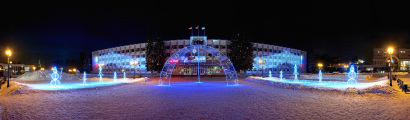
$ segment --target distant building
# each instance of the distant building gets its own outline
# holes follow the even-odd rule
[[[17,64],[16,64],[10,64],[11,70],[10,72],[15,75],[22,74],[26,72],[34,71],[34,65]],[[8,64],[4,63],[0,63],[0,76],[6,75],[8,73],[6,73],[8,70]]]
[[[261,74],[263,70],[266,76],[269,70],[274,74],[278,74],[282,70],[286,74],[292,74],[295,63],[298,67],[299,73],[306,73],[306,57],[307,53],[304,51],[280,46],[258,43],[253,43],[254,65],[253,69],[246,72],[250,74]],[[149,73],[146,68],[146,49],[147,43],[138,43],[140,44],[135,44],[109,48],[92,52],[92,73],[98,73],[98,63],[103,63],[104,65],[102,68],[103,73],[110,73],[123,71],[132,73],[134,69],[132,65],[130,65],[130,61],[138,60],[140,64],[136,66],[137,73]],[[173,74],[186,75],[195,75],[197,71],[197,67],[195,64],[199,61],[201,65],[200,70],[200,74],[213,75],[224,74],[222,69],[217,59],[210,54],[200,50],[200,57],[190,57],[191,53],[186,54],[186,59],[174,68]],[[166,60],[176,52],[181,49],[191,44],[190,42],[194,40],[197,41],[193,44],[201,44],[211,46],[224,54],[224,55],[229,56],[230,52],[229,46],[232,42],[229,40],[211,39],[207,39],[207,36],[191,36],[190,39],[170,40],[164,41]],[[263,67],[257,62],[261,58],[266,61]]]
[[[409,70],[410,62],[410,49],[400,48],[394,48],[394,51],[392,55],[392,61],[393,59],[392,66],[392,70],[395,71],[407,71]],[[387,48],[374,48],[373,51],[373,70],[376,72],[387,72],[389,66],[388,64],[389,59],[390,61],[390,56],[388,52],[387,53]]]

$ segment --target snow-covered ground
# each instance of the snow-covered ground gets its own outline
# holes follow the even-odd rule
[[[8,90],[4,84],[0,90],[0,101],[1,119],[410,119],[410,104],[405,103],[410,99],[410,95],[399,92],[394,92],[390,94],[376,93],[361,94],[299,89],[299,90],[284,88],[240,80],[239,86],[226,86],[225,77],[201,78],[202,83],[196,83],[196,77],[172,77],[171,86],[158,86],[158,78],[151,78],[153,81],[129,83],[104,87],[98,87],[86,89],[64,90],[51,91],[49,90],[37,90],[25,87],[26,86],[12,81],[10,91],[21,90],[13,94],[3,94]]]

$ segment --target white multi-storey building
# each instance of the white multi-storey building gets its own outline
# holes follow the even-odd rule
[[[294,65],[297,64],[299,73],[306,73],[306,52],[299,50],[280,46],[257,43],[253,43],[254,65],[253,69],[245,72],[252,74],[261,74],[263,69],[266,76],[269,70],[274,74],[279,74],[280,70],[287,75],[293,73]],[[140,43],[136,44],[122,46],[99,50],[92,52],[92,59],[93,73],[98,73],[98,63],[103,63],[102,72],[105,73],[112,73],[116,71],[134,72],[134,66],[130,65],[130,61],[139,61],[135,68],[137,74],[150,73],[146,68],[146,49],[147,43]],[[199,57],[194,57],[192,53],[187,53],[186,56],[187,59],[177,64],[177,65],[174,69],[173,74],[186,75],[197,75],[197,62],[200,61],[200,74],[207,75],[224,74],[218,61],[210,54],[205,51],[199,51]],[[232,42],[228,40],[213,39],[209,39],[205,36],[191,36],[191,39],[170,40],[164,41],[166,60],[176,52],[185,47],[191,45],[191,41],[195,40],[195,44],[201,44],[213,47],[225,55],[229,56],[230,54],[229,46]],[[266,60],[262,69],[262,65],[258,63],[258,59]]]

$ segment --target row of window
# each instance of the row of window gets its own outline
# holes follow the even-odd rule
[[[105,65],[107,66],[120,66],[127,65],[131,65],[130,62],[119,62],[115,63],[109,63]],[[140,61],[139,64],[141,64],[145,65],[146,63],[146,61]]]
[[[117,51],[111,51],[114,53],[128,53],[133,52],[144,51],[147,49],[143,48],[138,48],[134,49],[130,49]],[[109,53],[102,53],[100,54],[98,55],[100,56],[105,55]]]
[[[258,48],[254,47],[253,50],[256,51],[260,51],[269,52],[267,51],[277,53],[282,53],[282,50],[276,50],[264,48]],[[299,57],[300,53],[296,53],[290,52],[290,54],[298,55]]]
[[[282,53],[282,50],[276,50],[264,48],[258,48],[254,47],[253,50],[256,51],[272,52],[277,53]],[[118,51],[114,52],[117,53],[128,53],[138,51],[136,52],[140,51],[144,51],[147,49],[143,48],[138,48],[134,49],[130,49]],[[180,50],[181,49],[185,47],[189,45],[172,45],[172,49],[177,49],[177,46]],[[220,47],[221,49],[225,49],[229,47],[229,44],[228,46],[222,45],[215,45],[211,46],[214,48],[218,48]],[[291,54],[298,55],[299,57],[300,53],[295,53],[290,52]],[[103,54],[99,54],[99,56],[105,55],[108,53],[101,53]],[[166,46],[166,49],[170,49],[170,46]],[[169,56],[168,53],[167,56]],[[212,45],[207,45],[210,46]]]
[[[402,50],[399,53],[406,53],[407,52]],[[377,53],[380,53],[381,51],[377,51]],[[387,53],[387,52],[384,52],[384,53]],[[397,53],[398,53],[398,52]]]

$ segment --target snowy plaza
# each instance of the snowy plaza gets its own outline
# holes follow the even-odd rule
[[[185,1],[144,0],[136,2],[115,1],[105,2],[99,1],[63,2],[43,4],[37,1],[9,1],[0,8],[2,20],[0,30],[0,120],[201,120],[400,120],[410,120],[410,31],[408,3],[392,1],[273,1]]]
[[[227,86],[225,77],[201,77],[202,83],[196,82],[197,76],[176,76],[171,79],[171,86],[158,86],[159,77],[141,78],[136,79],[126,78],[126,82],[121,82],[123,78],[118,77],[118,83],[114,84],[114,78],[102,78],[107,84],[98,84],[98,77],[89,77],[90,87],[67,89],[43,89],[50,87],[49,80],[42,80],[28,81],[38,74],[24,77],[13,79],[11,89],[0,89],[1,119],[8,119],[188,119],[303,119],[398,119],[408,119],[407,110],[410,106],[401,102],[410,98],[409,96],[399,90],[396,83],[392,88],[388,86],[386,77],[377,77],[377,75],[367,79],[359,79],[358,84],[378,84],[363,88],[324,88],[302,83],[308,81],[319,81],[314,79],[308,80],[302,80],[298,83],[286,82],[278,82],[279,76],[259,78],[261,77],[252,77],[240,78],[238,86]],[[346,83],[346,80],[342,80],[343,75],[324,75],[324,83],[337,81]],[[84,86],[81,79],[71,80],[62,79],[61,84]],[[287,75],[282,79],[286,81],[294,81],[293,75]],[[410,81],[410,75],[402,74],[400,79]],[[300,75],[306,78],[315,78],[317,74],[310,75]],[[70,74],[62,77],[70,78]],[[336,79],[327,79],[332,77]]]

